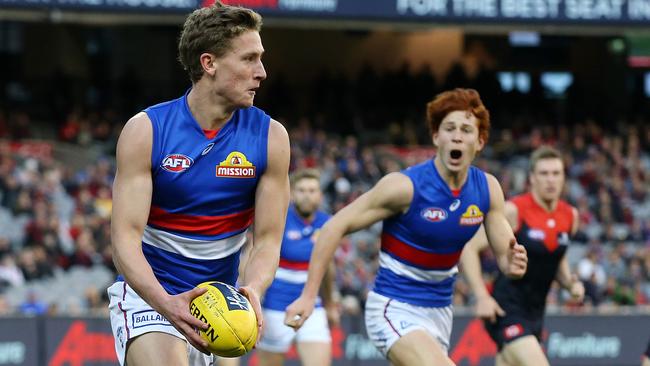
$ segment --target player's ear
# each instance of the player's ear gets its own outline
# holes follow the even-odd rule
[[[478,145],[477,152],[478,152],[482,151],[485,145],[485,138],[479,134],[478,141]]]
[[[218,64],[216,57],[213,54],[209,53],[202,53],[200,56],[200,62],[204,72],[213,77],[216,73],[217,68]]]
[[[436,132],[435,131],[432,135],[432,141],[434,145],[434,146],[438,147],[438,133]]]

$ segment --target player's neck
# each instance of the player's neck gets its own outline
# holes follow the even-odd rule
[[[309,212],[303,212],[299,210],[295,205],[294,207],[295,211],[302,220],[308,223],[312,222],[315,216],[315,211],[313,212],[307,213]]]
[[[468,170],[466,169],[456,172],[448,170],[444,165],[439,157],[434,158],[434,164],[439,174],[451,190],[460,190],[465,183],[467,178],[467,174]]]
[[[534,190],[532,191],[531,192],[532,196],[535,202],[547,212],[551,212],[555,211],[559,201],[559,199],[549,200],[543,200],[540,195],[538,195]]]
[[[214,97],[210,94],[208,89],[203,88],[196,83],[187,96],[187,102],[191,113],[202,129],[207,130],[220,130],[226,122],[231,118],[234,111],[233,109],[227,108],[221,103],[214,101]]]

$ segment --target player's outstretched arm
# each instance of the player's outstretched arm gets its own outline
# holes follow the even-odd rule
[[[335,251],[343,236],[349,233],[357,231],[396,214],[403,212],[409,207],[413,194],[413,188],[410,178],[400,173],[391,173],[383,178],[370,190],[334,215],[323,227],[311,255],[307,281],[300,297],[287,308],[285,320],[285,324],[298,329],[309,316],[313,310],[317,294],[328,265],[332,259]]]
[[[340,322],[340,315],[338,307],[340,296],[336,284],[336,269],[334,261],[329,262],[320,290],[320,295],[325,309],[329,326],[338,326]]]
[[[153,308],[164,316],[198,349],[206,353],[206,342],[194,331],[194,327],[204,329],[208,326],[191,315],[188,305],[192,299],[206,291],[202,289],[196,289],[171,297],[159,283],[142,252],[141,239],[149,214],[152,194],[151,160],[152,138],[151,122],[145,113],[140,113],[132,118],[124,127],[117,144],[117,171],[113,186],[113,205],[111,223],[111,232],[113,252],[113,259],[117,268],[132,288]]]
[[[520,278],[524,276],[527,268],[527,255],[526,250],[523,245],[517,244],[512,228],[516,223],[516,219],[513,224],[513,219],[511,210],[516,208],[515,204],[509,203],[505,204],[503,192],[497,179],[492,174],[486,174],[490,193],[490,210],[487,215],[484,225],[486,231],[487,237],[496,257],[500,270],[507,276],[511,278]]]
[[[473,237],[465,246],[462,253],[460,261],[462,272],[475,296],[476,300],[475,311],[476,316],[483,319],[487,319],[492,322],[495,322],[497,316],[504,316],[505,312],[488,292],[483,281],[481,264],[480,259],[480,252],[488,246],[488,240],[486,235],[484,226],[482,225]]]
[[[272,120],[269,130],[268,153],[268,162],[266,171],[260,179],[256,190],[255,203],[254,240],[248,256],[244,271],[243,285],[240,291],[249,298],[257,316],[259,328],[263,326],[260,298],[273,280],[279,261],[280,249],[289,201],[289,183],[288,174],[290,154],[289,140],[287,132],[279,122]]]

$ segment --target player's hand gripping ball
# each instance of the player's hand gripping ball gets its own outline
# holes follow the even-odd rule
[[[200,331],[200,336],[208,342],[208,350],[217,356],[226,357],[239,357],[250,351],[256,343],[258,326],[255,313],[247,298],[240,293],[233,287],[227,284],[215,281],[198,284],[198,287],[206,288],[208,291],[194,299],[190,305],[190,312],[197,318],[208,324],[208,329]]]

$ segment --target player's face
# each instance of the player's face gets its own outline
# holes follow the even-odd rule
[[[215,59],[216,66],[215,81],[217,88],[217,93],[236,108],[243,108],[252,106],[256,92],[263,80],[266,79],[266,73],[261,59],[264,51],[258,31],[248,31],[231,40],[231,48],[224,56]]]
[[[535,192],[537,196],[541,198],[545,201],[553,201],[559,199],[561,195],[565,180],[564,167],[563,163],[560,159],[554,158],[547,159],[542,159],[537,161],[533,171],[530,175],[531,190]]]
[[[437,157],[449,171],[456,172],[468,169],[478,151],[484,147],[484,142],[479,137],[478,119],[471,113],[466,111],[453,111],[446,116],[442,121],[437,131],[433,136],[434,145],[437,146]]]
[[[321,203],[322,195],[320,188],[320,183],[318,180],[311,178],[305,178],[295,182],[292,192],[292,199],[296,208],[301,215],[306,217],[312,214],[317,210]]]

